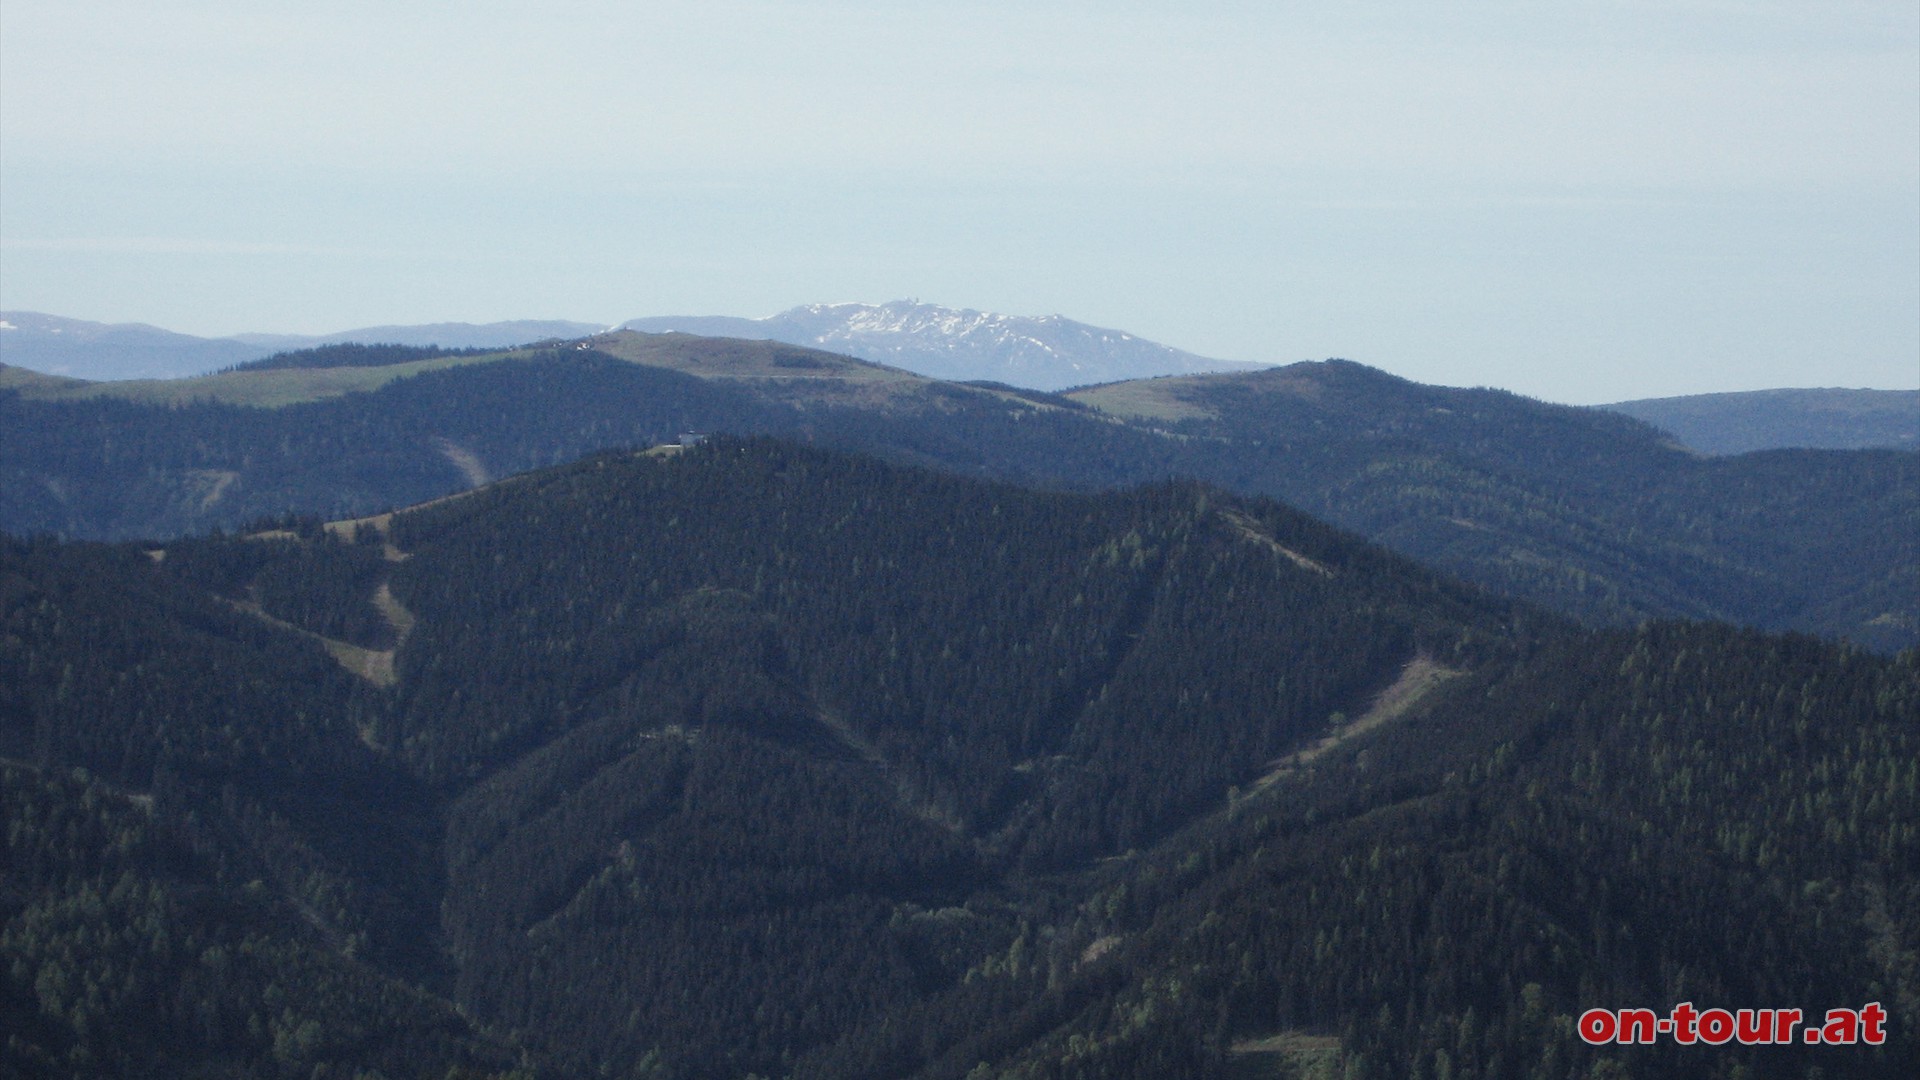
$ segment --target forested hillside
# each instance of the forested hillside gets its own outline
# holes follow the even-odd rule
[[[1920,642],[1920,452],[1781,450],[1705,460],[1643,423],[1602,411],[1548,405],[1496,391],[1424,387],[1351,363],[1305,364],[1258,373],[1149,380],[1092,388],[1069,397],[945,382],[789,345],[619,333],[555,350],[426,359],[321,350],[300,365],[120,388],[22,381],[0,398],[0,528],[92,538],[167,537],[289,512],[345,517],[408,504],[602,449],[674,442],[686,431],[780,434],[972,475],[1090,490],[1182,476],[1285,500],[1449,572],[1598,624],[1677,616],[1821,633],[1889,651]]]
[[[517,1056],[479,1033],[433,987],[444,962],[416,933],[438,896],[432,805],[423,787],[361,741],[355,729],[377,704],[323,651],[165,573],[138,550],[7,543],[0,550],[0,785],[8,827],[0,883],[0,1029],[7,1033],[0,1072],[21,1076],[281,1076],[325,1066],[415,1077],[422,1062],[509,1068]]]
[[[1038,492],[783,442],[719,438],[677,453],[609,453],[394,515],[152,545],[0,542],[0,739],[8,830],[0,908],[0,1014],[7,1068],[30,1076],[152,1072],[203,1076],[1104,1077],[1343,1075],[1359,1077],[1908,1076],[1920,1062],[1920,660],[1694,623],[1600,632],[1445,579],[1290,508],[1185,481],[1103,493]],[[1879,1047],[1586,1047],[1572,1021],[1587,1006],[1665,1008],[1690,999],[1705,1007],[1887,1007],[1891,1039]]]
[[[1737,454],[1756,450],[1795,447],[1834,449],[1883,448],[1920,449],[1920,390],[1810,389],[1781,389],[1649,399],[1616,403],[1602,408],[1639,418],[1671,432],[1691,448],[1707,454]]]
[[[1357,364],[1332,360],[1253,373],[1123,383],[1074,393],[1075,399],[1191,442],[1195,474],[1234,489],[1276,496],[1447,571],[1595,622],[1628,622],[1651,615],[1680,616],[1831,634],[1889,650],[1920,642],[1920,453],[1890,450],[1782,450],[1702,460],[1643,423],[1601,411],[1546,404],[1499,391],[1422,386]]]

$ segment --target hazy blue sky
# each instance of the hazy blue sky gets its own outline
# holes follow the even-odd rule
[[[209,334],[256,330],[322,332],[375,323],[770,313],[802,302],[908,298],[1020,314],[1060,313],[1222,358],[1275,361],[1344,356],[1430,383],[1498,386],[1570,403],[1786,385],[1920,386],[1920,6],[1909,0],[1383,3],[485,2],[5,0],[0,6],[0,306]]]

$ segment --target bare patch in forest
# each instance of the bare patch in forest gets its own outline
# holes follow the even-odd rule
[[[1426,655],[1417,655],[1404,666],[1396,680],[1377,695],[1365,713],[1349,721],[1335,723],[1325,735],[1303,749],[1270,763],[1269,771],[1257,782],[1256,787],[1263,787],[1299,767],[1310,763],[1348,740],[1408,714],[1445,683],[1463,674],[1460,670],[1444,667]]]
[[[392,687],[397,681],[395,662],[396,653],[416,624],[416,617],[396,600],[387,583],[382,582],[371,599],[393,632],[395,643],[393,648],[377,650],[318,634],[271,615],[254,601],[225,601],[237,609],[274,626],[316,641],[347,671],[381,688]],[[362,732],[363,740],[371,740],[370,732]]]
[[[859,733],[843,716],[825,709],[815,709],[815,718],[845,747],[889,779],[904,807],[921,819],[957,834],[965,832],[963,823],[936,805],[895,769],[873,744]]]
[[[1266,547],[1287,558],[1301,568],[1322,576],[1331,577],[1334,571],[1320,562],[1280,544],[1262,524],[1238,510],[1220,510],[1220,516],[1235,527],[1247,539]]]
[[[239,474],[231,470],[196,470],[188,470],[188,477],[200,490],[200,509],[204,511],[210,509],[221,500],[229,488],[238,478]]]
[[[1341,1042],[1337,1037],[1296,1032],[1286,1032],[1262,1038],[1237,1040],[1229,1046],[1230,1060],[1235,1068],[1234,1077],[1284,1077],[1290,1080],[1336,1080],[1345,1072]]]
[[[434,440],[442,454],[460,471],[471,486],[478,487],[487,484],[491,478],[481,460],[472,450],[458,444],[447,438],[442,437]]]

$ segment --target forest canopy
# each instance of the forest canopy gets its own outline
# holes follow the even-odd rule
[[[1909,1076],[1916,1063],[1920,874],[1920,659],[1698,622],[1596,630],[1453,581],[1288,507],[1183,480],[1110,492],[1036,491],[776,440],[718,438],[672,454],[608,453],[393,515],[142,545],[0,539],[0,755],[8,829],[0,913],[0,1013],[8,1069],[28,1075],[421,1075],[1232,1077],[1326,1067],[1360,1077]],[[1589,1047],[1573,1031],[1582,1009],[1686,1002],[1725,1007],[1885,1005],[1893,1038],[1883,1047]]]

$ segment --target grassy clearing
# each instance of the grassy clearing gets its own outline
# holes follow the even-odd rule
[[[1220,515],[1249,540],[1266,547],[1288,559],[1300,568],[1324,577],[1333,577],[1333,571],[1320,562],[1280,544],[1265,527],[1244,513],[1234,510],[1222,510]]]
[[[417,622],[416,617],[395,598],[388,583],[383,581],[379,586],[372,599],[374,605],[384,618],[394,635],[396,649],[407,640]]]
[[[1296,1080],[1335,1080],[1342,1075],[1344,1060],[1339,1038],[1291,1031],[1264,1038],[1235,1041],[1229,1048],[1232,1076],[1246,1080],[1269,1077]]]
[[[1219,418],[1218,411],[1205,403],[1220,387],[1239,387],[1261,394],[1283,394],[1317,401],[1324,393],[1322,368],[1309,362],[1244,372],[1230,372],[1142,379],[1085,388],[1066,395],[1089,406],[1119,417],[1166,421]]]
[[[1327,734],[1301,750],[1272,762],[1270,770],[1255,783],[1254,790],[1263,788],[1300,767],[1310,763],[1349,740],[1409,714],[1442,685],[1465,673],[1441,665],[1427,656],[1417,655],[1404,666],[1394,682],[1378,694],[1365,713],[1349,722],[1335,713],[1335,720]]]
[[[398,680],[394,665],[395,654],[393,650],[371,650],[334,639],[319,638],[325,648],[345,669],[378,687],[385,688],[394,685]]]
[[[91,385],[84,380],[52,375],[0,363],[0,391],[19,390],[26,396],[31,397],[41,393],[53,392]]]
[[[356,542],[360,529],[367,528],[383,536],[389,535],[393,511],[359,518],[345,519],[325,523],[324,528],[330,533],[347,542]]]
[[[1121,417],[1167,421],[1216,418],[1218,413],[1189,399],[1188,392],[1198,388],[1204,380],[1219,378],[1202,376],[1178,376],[1113,383],[1071,392],[1067,396],[1100,411]]]
[[[398,379],[459,366],[501,362],[532,355],[523,349],[468,356],[450,356],[377,367],[303,368],[239,371],[179,379],[87,382],[0,365],[0,389],[18,389],[27,399],[57,401],[113,398],[147,404],[177,406],[206,402],[270,408],[337,398],[351,393],[372,391]],[[896,368],[777,342],[700,338],[677,334],[655,335],[620,330],[586,339],[575,347],[594,349],[636,364],[679,371],[705,378],[876,385],[922,383],[930,380]]]
[[[393,634],[393,648],[372,649],[315,633],[269,614],[255,601],[223,600],[235,608],[271,625],[317,642],[346,670],[380,688],[389,688],[398,681],[394,658],[417,624],[417,618],[394,597],[388,581],[382,581],[369,599]],[[372,529],[383,537],[385,558],[390,562],[398,562],[408,558],[391,541],[390,525],[393,514],[389,513],[369,517],[327,523],[324,528],[336,537],[353,542],[361,529]],[[304,543],[297,534],[284,530],[270,530],[248,535],[248,540]],[[157,562],[165,558],[165,549],[147,552]],[[371,731],[362,731],[362,738],[371,744]]]
[[[434,440],[444,456],[460,471],[471,487],[477,488],[490,482],[491,477],[484,464],[473,451],[456,443],[449,439],[442,437]]]
[[[0,389],[16,385],[27,399],[57,401],[113,398],[148,404],[177,406],[206,402],[270,408],[339,397],[351,393],[375,390],[394,380],[431,371],[472,364],[500,362],[517,354],[505,352],[470,356],[442,357],[380,367],[300,368],[228,372],[182,379],[87,382],[79,380],[55,380],[49,376],[0,383]],[[0,376],[20,370],[7,367]]]
[[[525,480],[530,474],[521,474],[487,482],[473,488],[448,494],[405,507],[359,518],[342,519],[324,523],[323,527],[331,534],[346,542],[358,542],[362,529],[370,529],[382,538],[385,558],[391,562],[401,562],[411,557],[410,553],[402,551],[393,543],[391,524],[395,516],[465,498],[479,491]],[[298,539],[296,534],[282,529],[248,535],[248,539]]]
[[[399,549],[392,541],[390,525],[395,512],[388,512],[361,518],[329,522],[323,527],[332,535],[348,543],[358,542],[362,529],[370,530],[382,538],[383,557],[388,561],[396,563],[404,561],[411,556]]]
[[[646,334],[630,331],[617,331],[585,339],[583,345],[637,364],[670,369],[709,379],[763,379],[787,381],[827,380],[862,383],[903,383],[932,381],[911,372],[832,353],[778,342],[696,337],[682,334]]]
[[[391,687],[397,680],[394,667],[394,650],[373,650],[317,634],[280,619],[268,613],[252,601],[228,601],[233,607],[270,625],[317,642],[346,670],[379,687]]]

